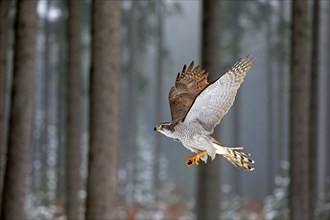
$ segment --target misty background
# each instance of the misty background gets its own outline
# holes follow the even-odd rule
[[[198,166],[187,167],[184,160],[193,154],[180,144],[152,130],[156,124],[171,121],[168,94],[184,64],[189,64],[193,59],[197,65],[202,63],[202,23],[203,1],[176,1],[172,0],[146,1],[120,0],[121,17],[119,30],[121,34],[120,79],[114,83],[120,84],[119,140],[117,156],[116,187],[117,195],[113,207],[119,219],[199,219],[196,209]],[[243,146],[255,161],[255,171],[249,172],[232,166],[225,158],[218,156],[220,185],[214,187],[220,188],[221,200],[218,206],[224,219],[289,219],[289,206],[290,158],[289,154],[290,138],[290,84],[292,8],[292,1],[240,0],[229,1],[223,0],[221,6],[219,25],[221,29],[221,51],[216,72],[212,72],[212,77],[218,78],[241,57],[249,55],[256,60],[240,88],[234,105],[221,122],[215,137],[227,146]],[[66,125],[66,90],[66,81],[68,58],[67,22],[69,15],[67,2],[63,0],[38,0],[37,5],[36,60],[34,77],[33,115],[31,129],[31,150],[24,213],[27,218],[58,219],[69,218],[67,212],[66,174],[67,170],[66,143],[68,138]],[[328,219],[330,210],[329,181],[329,131],[330,111],[329,86],[330,82],[329,65],[329,1],[319,0],[318,72],[317,85],[318,95],[314,98],[318,100],[317,123],[317,146],[311,146],[318,156],[315,164],[315,219]],[[80,140],[78,194],[78,218],[83,218],[85,211],[84,205],[88,194],[86,187],[88,175],[89,129],[91,83],[90,76],[92,55],[91,40],[92,0],[81,0],[76,6],[79,11],[79,35],[80,85],[79,94],[81,101],[79,111],[81,123],[79,134]],[[6,75],[1,97],[5,112],[4,121],[8,124],[9,119],[14,67],[15,23],[18,1],[2,1],[7,3],[4,10],[7,17],[6,72],[1,71],[1,75]],[[308,62],[312,59],[313,1],[308,1]],[[1,150],[1,182],[5,182],[6,150]],[[6,124],[0,145],[6,146],[10,132]],[[206,168],[213,163],[209,158]],[[308,72],[313,68],[308,64]]]

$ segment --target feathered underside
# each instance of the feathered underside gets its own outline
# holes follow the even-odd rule
[[[198,94],[207,87],[209,83],[208,84],[207,78],[208,74],[205,70],[201,69],[199,65],[194,68],[194,61],[192,61],[187,70],[185,64],[181,72],[182,73],[178,73],[175,84],[171,89],[169,93],[169,100],[171,112],[172,120],[172,126],[179,122],[183,120],[195,99]]]

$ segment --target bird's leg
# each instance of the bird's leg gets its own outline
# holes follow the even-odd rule
[[[186,164],[188,167],[194,164],[198,165],[199,163],[199,161],[200,157],[205,155],[206,153],[206,151],[203,151],[197,154],[187,158],[186,163]]]

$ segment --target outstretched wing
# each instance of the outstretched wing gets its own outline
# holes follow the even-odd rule
[[[254,64],[254,59],[247,57],[243,59],[239,59],[226,73],[213,83],[206,88],[198,95],[186,116],[184,120],[185,122],[198,121],[208,132],[213,133],[214,127],[219,124],[224,115],[225,115],[233,104],[235,97],[240,86],[243,80],[247,73]]]
[[[169,100],[171,112],[172,120],[172,124],[175,124],[183,119],[186,115],[196,97],[208,84],[207,79],[208,73],[201,69],[199,65],[194,68],[194,62],[193,60],[186,71],[186,66],[185,64],[181,72],[182,73],[178,73],[175,84],[171,89],[169,93]]]

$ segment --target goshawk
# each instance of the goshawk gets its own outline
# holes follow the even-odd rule
[[[207,80],[208,73],[199,66],[194,67],[194,61],[189,65],[188,69],[184,66],[181,72],[177,75],[175,84],[171,89],[169,93],[169,100],[172,118],[172,122],[168,123],[162,123],[155,126],[154,130],[159,132],[182,143],[185,147],[196,154],[186,159],[186,166],[194,164],[198,165],[200,159],[206,163],[209,155],[214,160],[216,154],[222,155],[235,166],[238,166],[250,171],[255,170],[249,164],[255,162],[247,157],[251,154],[242,153],[243,147],[236,147],[232,148],[224,146],[218,141],[211,136],[213,134],[215,126],[217,126],[233,104],[238,90],[244,78],[254,63],[254,59],[247,56],[246,58],[240,59],[220,77],[212,83],[209,84]]]

